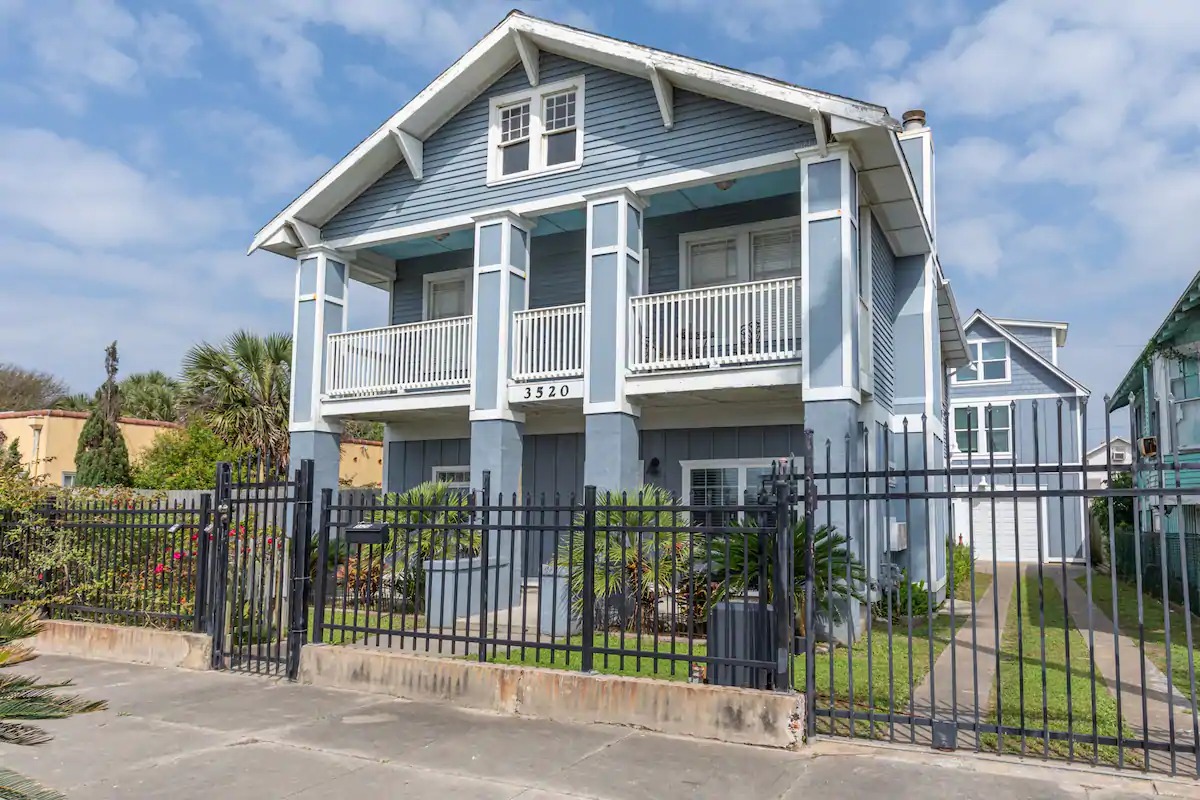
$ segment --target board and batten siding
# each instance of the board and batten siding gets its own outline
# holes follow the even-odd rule
[[[895,369],[894,309],[895,287],[895,259],[885,235],[877,223],[871,226],[872,310],[872,359],[874,398],[880,406],[890,411],[893,405]]]
[[[385,477],[385,490],[389,492],[400,492],[432,479],[433,469],[437,467],[468,466],[470,462],[470,440],[466,438],[407,441],[394,441],[388,443],[387,473]]]
[[[582,503],[584,473],[585,435],[581,433],[527,435],[523,437],[522,486],[535,507],[565,507]],[[523,562],[526,576],[538,575],[541,565],[552,559],[557,545],[568,535],[564,532],[558,537],[532,529],[525,537]],[[564,511],[535,513],[525,521],[533,526],[541,522],[561,528],[569,528],[571,513]]]
[[[675,126],[665,130],[650,81],[543,52],[540,56],[540,81],[545,84],[585,75],[584,164],[577,170],[492,186],[486,185],[490,98],[530,88],[523,67],[515,66],[425,141],[423,152],[423,180],[416,182],[405,164],[398,164],[335,215],[321,230],[324,240],[350,236],[577,191],[808,146],[816,142],[811,125],[681,90],[675,91]]]
[[[681,462],[712,459],[781,458],[796,456],[798,465],[804,446],[803,424],[788,425],[652,430],[641,431],[641,459],[646,470],[645,482],[660,486],[677,495],[682,495],[683,483]],[[648,474],[653,458],[659,458],[658,474]]]

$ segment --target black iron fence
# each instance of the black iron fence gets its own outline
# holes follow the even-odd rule
[[[0,524],[0,606],[18,606],[41,612],[50,618],[94,621],[190,630],[196,625],[195,604],[197,575],[207,542],[200,532],[207,509],[207,497],[195,502],[171,502],[155,499],[93,499],[67,498],[45,503],[25,514],[6,513]]]
[[[316,642],[353,643],[493,661],[785,689],[792,687],[789,654],[795,639],[793,529],[799,523],[786,484],[779,493],[766,492],[744,504],[716,508],[685,506],[664,493],[606,494],[589,487],[582,498],[535,498],[440,490],[410,505],[333,501],[330,492],[323,497],[324,519],[319,528],[313,638]],[[536,577],[527,579],[521,560],[528,552],[545,554]],[[728,522],[719,527],[702,524],[716,516]]]

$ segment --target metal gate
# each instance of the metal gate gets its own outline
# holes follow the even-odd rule
[[[199,586],[203,587],[201,602],[206,628],[213,638],[212,668],[295,678],[307,626],[308,557],[312,528],[312,460],[303,460],[294,471],[263,456],[252,456],[235,463],[218,464],[215,496],[209,523],[205,525],[209,545]]]
[[[857,439],[818,443],[818,472],[807,475],[806,518],[816,531],[816,549],[805,554],[806,626],[810,632],[804,653],[810,734],[872,739],[1174,774],[1200,775],[1194,635],[1200,633],[1193,609],[1200,597],[1199,475],[1197,466],[1152,454],[1125,465],[1088,466],[1078,432],[1087,429],[1086,404],[1081,419],[1064,418],[1063,404],[1034,402],[1023,418],[1013,404],[982,409],[977,424],[953,430],[954,443],[940,445],[921,419],[920,429],[862,431]],[[849,531],[848,552],[822,546],[822,531]],[[1024,457],[1000,456],[1021,440],[1033,444]]]

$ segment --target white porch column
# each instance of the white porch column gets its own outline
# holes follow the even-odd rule
[[[624,393],[630,336],[638,333],[629,331],[629,299],[641,293],[642,279],[642,245],[644,201],[628,189],[588,198],[587,215],[586,302],[584,356],[584,409],[587,440],[584,473],[585,484],[608,490],[633,490],[640,486],[638,420],[641,410],[629,402]]]
[[[298,254],[294,312],[290,437],[291,462],[296,463],[301,459],[314,459],[314,491],[317,498],[322,488],[338,489],[341,424],[324,419],[321,412],[321,397],[325,383],[328,335],[345,331],[349,266],[345,256],[325,246],[305,249]]]

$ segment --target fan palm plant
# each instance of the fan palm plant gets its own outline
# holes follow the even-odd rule
[[[829,609],[836,620],[841,618],[838,604],[832,601],[852,599],[866,602],[867,575],[865,568],[851,550],[848,538],[833,526],[825,525],[817,528],[813,537],[813,577],[815,609]],[[734,530],[741,529],[741,534],[712,538],[709,543],[708,556],[713,578],[718,584],[710,595],[709,605],[735,597],[744,597],[750,591],[761,590],[760,527],[749,521],[739,521],[732,524]],[[785,577],[784,584],[790,584],[794,610],[801,635],[806,634],[803,611],[805,598],[804,554],[810,541],[806,521],[802,519],[793,524],[791,529],[795,568],[790,578]],[[768,597],[772,597],[777,587],[775,564],[768,545],[768,556],[765,568]]]
[[[44,730],[24,721],[56,719],[103,709],[107,705],[102,701],[88,701],[73,695],[60,694],[58,690],[70,686],[69,682],[44,684],[36,677],[25,675],[0,675],[0,744],[33,745],[45,742],[51,738]],[[33,651],[18,641],[38,633],[41,624],[32,616],[9,612],[0,614],[0,667],[8,667],[34,659]],[[0,768],[0,796],[8,800],[55,800],[62,795],[8,770]]]
[[[177,381],[160,371],[131,374],[119,383],[123,415],[144,419],[174,422],[178,416],[178,404],[179,386]]]
[[[269,454],[274,463],[286,463],[289,438],[289,403],[292,349],[291,336],[284,334],[272,334],[265,337],[244,330],[233,333],[221,346],[203,343],[192,347],[183,359],[183,379],[180,403],[187,416],[195,415],[230,445]]]
[[[686,530],[690,525],[690,515],[679,508],[679,502],[665,489],[647,483],[634,493],[598,492],[594,515],[595,543],[591,554],[586,551],[583,529],[586,519],[583,511],[577,514],[574,522],[575,532],[558,546],[554,562],[556,567],[568,571],[576,613],[582,607],[584,574],[583,565],[590,561],[594,566],[594,600],[603,603],[605,624],[614,620],[623,627],[631,627],[640,619],[647,628],[655,628],[659,600],[675,600],[683,584],[692,585],[696,577],[692,556],[694,549],[693,534]]]

